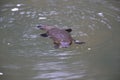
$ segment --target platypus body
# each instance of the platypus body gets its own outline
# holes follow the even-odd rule
[[[38,27],[38,28],[46,31],[46,33],[40,34],[42,37],[49,37],[53,40],[54,44],[54,47],[57,48],[65,48],[69,47],[72,43],[73,41],[77,44],[82,44],[86,42],[81,42],[77,40],[75,40],[71,37],[70,32],[73,30],[71,29],[61,29],[51,26],[41,25],[36,27]]]

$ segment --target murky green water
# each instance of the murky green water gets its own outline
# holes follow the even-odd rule
[[[0,2],[0,80],[119,80],[120,72],[120,35],[119,37],[120,31],[120,0],[14,0],[8,1],[10,0],[5,0]],[[53,44],[51,40],[47,38],[40,37],[39,34],[44,32],[39,30],[35,26],[40,25],[38,24],[42,24],[53,25],[62,28],[73,28],[72,36],[76,39],[87,42],[85,45],[78,45],[72,44],[69,48],[61,49],[54,49]]]

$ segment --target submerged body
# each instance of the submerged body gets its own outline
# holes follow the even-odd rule
[[[57,48],[65,48],[69,47],[72,43],[72,41],[75,41],[75,43],[80,44],[82,44],[86,42],[81,42],[77,41],[76,43],[76,40],[75,40],[71,37],[70,32],[73,30],[71,29],[64,29],[66,30],[57,28],[50,26],[45,26],[41,25],[43,26],[36,26],[39,28],[46,31],[46,33],[40,35],[44,37],[50,37],[53,41],[56,49]]]

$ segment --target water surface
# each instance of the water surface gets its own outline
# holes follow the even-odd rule
[[[119,70],[120,65],[119,60],[120,62],[120,43],[119,45],[120,37],[119,38],[120,30],[120,0],[26,0],[28,1],[22,0],[5,0],[0,2],[0,80],[119,80],[120,72],[120,68]],[[40,31],[35,27],[40,24],[45,24],[55,26],[61,28],[71,28],[74,30],[71,34],[75,39],[87,42],[83,45],[79,45],[73,44],[68,48],[58,49],[54,49],[52,40],[48,38],[44,38],[39,36],[40,33],[44,33],[44,31]]]

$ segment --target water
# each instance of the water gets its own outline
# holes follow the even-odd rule
[[[0,2],[0,80],[119,80],[120,72],[120,53],[119,55],[120,49],[120,43],[119,45],[120,38],[119,36],[120,32],[119,24],[120,25],[120,0],[31,0],[27,1],[23,0],[5,0]],[[74,30],[71,34],[74,38],[78,40],[84,41],[87,43],[84,45],[77,45],[73,44],[68,48],[58,49],[54,49],[52,40],[48,38],[43,38],[38,35],[44,32],[37,29],[36,26],[42,24],[53,25],[62,28],[71,28]]]

